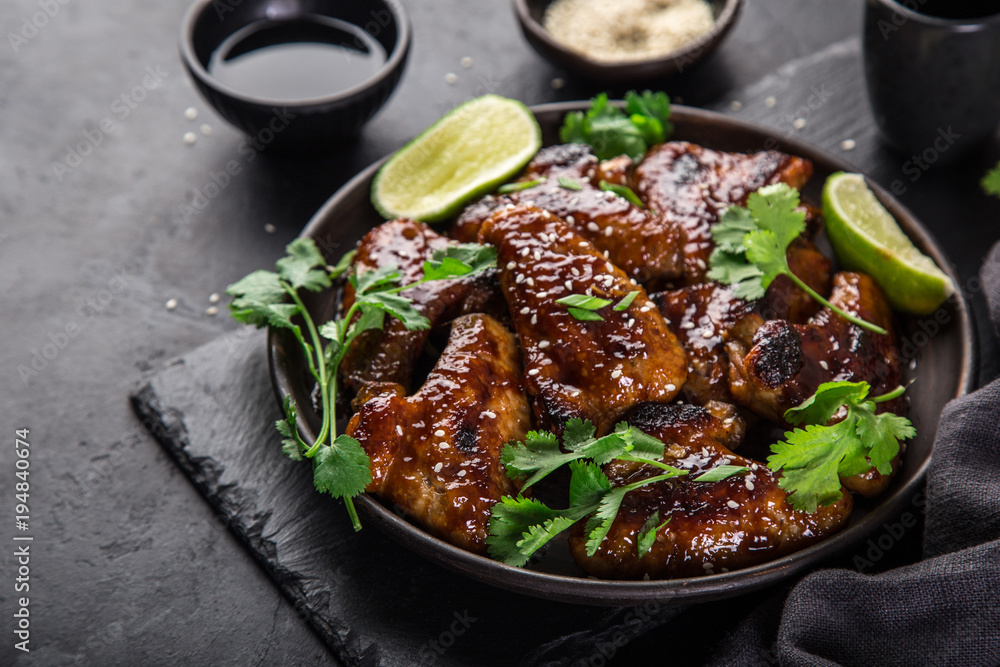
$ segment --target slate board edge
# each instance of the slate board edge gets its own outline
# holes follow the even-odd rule
[[[242,497],[239,487],[218,484],[222,470],[216,461],[190,456],[187,450],[188,439],[183,417],[174,410],[164,410],[151,383],[147,382],[138,387],[130,396],[131,407],[150,433],[181,469],[214,510],[223,515],[228,528],[247,547],[254,559],[274,581],[278,587],[291,602],[297,614],[308,622],[342,663],[349,664],[366,664],[373,656],[367,652],[360,654],[350,649],[336,629],[326,622],[324,618],[310,609],[308,600],[295,573],[279,564],[276,558],[269,556],[277,553],[277,544],[262,537],[261,530],[270,513],[261,514],[253,503]],[[251,516],[254,520],[249,523],[242,520],[241,516]],[[230,507],[238,507],[244,511],[234,512]],[[349,628],[343,627],[342,632],[349,633]]]

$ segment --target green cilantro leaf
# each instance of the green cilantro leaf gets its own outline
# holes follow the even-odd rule
[[[633,205],[641,209],[647,208],[636,193],[627,186],[614,184],[602,179],[599,184],[600,190],[611,192],[625,199]]]
[[[637,545],[638,558],[641,559],[651,550],[655,542],[657,533],[670,522],[671,516],[661,523],[659,521],[659,512],[655,511],[646,521],[638,534]]]
[[[496,191],[500,194],[508,194],[523,191],[545,183],[547,179],[542,177],[531,180],[509,183],[500,186]]]
[[[565,176],[558,176],[558,183],[562,188],[573,191],[582,191],[583,188],[581,184],[575,180]]]
[[[611,490],[611,484],[609,480],[597,464],[584,461],[574,461],[570,463],[571,477],[569,492],[570,507],[594,507],[598,506],[603,496]]]
[[[431,281],[471,275],[496,267],[497,249],[493,246],[470,243],[468,244],[450,245],[446,248],[434,251],[431,259],[424,263],[424,281]]]
[[[423,315],[419,313],[413,305],[413,301],[401,295],[385,292],[371,292],[357,296],[356,303],[362,308],[367,306],[383,310],[401,321],[408,330],[424,330],[430,328],[430,321]]]
[[[327,446],[320,446],[314,458],[314,487],[321,492],[328,492],[336,498],[350,498],[363,493],[366,487],[372,480],[369,458],[360,443],[354,438],[341,434]]]
[[[631,90],[626,96],[626,112],[610,104],[606,94],[599,95],[591,100],[591,108],[586,112],[574,112],[566,115],[560,134],[563,143],[580,143],[590,145],[599,159],[609,159],[624,154],[636,161],[640,160],[652,145],[663,142],[673,129],[668,120],[670,112],[669,100],[665,94],[646,91],[640,95]]]
[[[573,451],[578,449],[594,438],[595,432],[595,426],[589,421],[578,418],[570,418],[566,423],[563,434],[563,444],[568,450]]]
[[[294,402],[289,395],[286,395],[283,402],[283,408],[286,418],[275,421],[276,430],[283,436],[282,445],[283,452],[290,458],[294,460],[301,460],[304,445],[299,438],[297,428],[297,410]]]
[[[614,306],[614,310],[619,312],[626,310],[640,293],[637,289],[633,291],[631,291]]]
[[[798,407],[787,411],[785,417],[789,422],[799,424],[809,422],[804,429],[796,429],[785,434],[785,441],[772,445],[768,465],[771,470],[783,472],[778,486],[789,492],[789,501],[793,508],[813,513],[818,506],[834,503],[841,498],[841,478],[862,474],[873,468],[884,474],[891,473],[891,464],[898,454],[900,440],[915,437],[915,431],[908,419],[890,413],[876,414],[877,402],[891,400],[903,392],[902,386],[884,396],[868,400],[869,385],[865,383],[835,382],[822,384],[815,394]],[[842,411],[847,411],[842,420],[832,425],[826,425]]]
[[[291,285],[295,289],[302,288],[316,292],[331,286],[330,277],[325,270],[326,261],[313,240],[308,238],[298,238],[286,247],[287,256],[278,260],[276,264],[280,277]]]
[[[887,334],[886,330],[841,309],[816,292],[790,270],[787,260],[787,248],[805,229],[805,213],[799,209],[799,192],[786,184],[780,183],[763,187],[749,196],[746,209],[731,207],[711,230],[716,247],[710,257],[709,279],[733,286],[735,296],[746,299],[759,299],[778,275],[785,275],[814,299],[851,323],[878,334]]]
[[[514,478],[522,476],[528,476],[521,489],[526,489],[558,468],[566,462],[565,457],[560,448],[558,438],[550,432],[531,431],[527,434],[524,443],[511,443],[504,446],[501,451],[501,463],[505,466],[508,476]]]
[[[398,285],[402,276],[395,265],[389,265],[358,273],[356,272],[349,277],[349,280],[356,292],[360,294],[387,289],[391,288]]]
[[[490,534],[486,539],[490,554],[496,559],[513,566],[522,566],[527,563],[530,554],[523,554],[520,543],[532,526],[542,525],[556,518],[559,513],[537,500],[524,498],[520,496],[516,499],[504,496],[492,509],[489,524]]]
[[[721,481],[733,476],[747,472],[750,469],[744,466],[724,465],[720,465],[704,472],[692,479],[697,482],[714,482]]]
[[[288,294],[278,274],[270,271],[260,270],[251,273],[235,283],[227,287],[226,293],[234,297],[230,305],[231,315],[239,322],[260,327],[266,325],[274,315],[272,307],[283,303]]]
[[[983,177],[980,182],[981,187],[986,194],[1000,197],[1000,162],[995,167],[991,168]]]
[[[625,495],[631,489],[626,486],[613,489],[604,495],[598,505],[597,511],[587,522],[585,530],[588,536],[586,543],[586,551],[588,556],[594,555],[609,532],[612,526]]]

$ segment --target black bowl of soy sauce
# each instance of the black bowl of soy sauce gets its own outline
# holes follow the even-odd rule
[[[408,16],[398,0],[197,0],[189,9],[182,23],[180,46],[181,59],[201,94],[229,122],[243,131],[263,150],[276,153],[309,155],[332,153],[345,146],[386,102],[399,82],[410,48],[411,30]]]

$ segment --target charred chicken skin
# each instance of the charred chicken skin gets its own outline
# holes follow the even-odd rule
[[[722,152],[685,142],[668,142],[652,148],[636,169],[634,175],[637,193],[649,207],[659,213],[665,225],[680,227],[684,235],[684,284],[691,285],[704,282],[713,245],[710,229],[730,206],[744,204],[748,195],[767,184],[784,183],[800,189],[812,175],[812,164],[807,160],[774,151],[744,154]]]
[[[635,408],[625,419],[633,426],[663,441],[667,446],[662,461],[690,474],[639,488],[626,494],[613,525],[593,556],[587,556],[583,521],[574,526],[569,545],[576,562],[588,573],[603,578],[624,579],[693,577],[756,565],[807,546],[842,528],[851,513],[851,495],[846,493],[835,504],[818,508],[814,514],[793,510],[777,481],[779,475],[758,463],[737,455],[725,446],[736,417],[721,419],[705,409],[689,405],[644,404]],[[660,474],[661,470],[632,462],[614,461],[603,468],[615,488]],[[651,550],[640,558],[637,538],[647,520],[658,511],[660,522],[670,521],[658,530]],[[708,470],[724,464],[750,467],[747,473],[715,482],[697,482],[693,478]]]
[[[370,457],[373,478],[367,489],[395,504],[433,534],[470,551],[485,554],[490,509],[504,495],[517,494],[517,488],[504,472],[499,453],[505,442],[523,439],[530,427],[529,407],[521,385],[521,361],[514,335],[489,315],[462,316],[453,323],[449,341],[423,386],[412,396],[406,396],[402,385],[393,383],[368,383],[363,390],[364,404],[348,423],[347,434],[357,439]]]
[[[625,412],[639,402],[668,402],[676,396],[687,377],[684,351],[643,289],[554,214],[534,207],[523,206],[497,211],[481,228],[481,241],[497,246],[500,281],[525,357],[525,387],[532,398],[535,416],[540,427],[559,431],[570,417],[590,420],[602,433]],[[617,311],[610,306],[601,310],[602,321],[580,321],[556,300],[572,295],[588,295],[618,303],[632,291],[640,293],[625,310]]]
[[[642,281],[677,278],[683,270],[682,253],[683,238],[677,225],[664,224],[658,215],[634,205],[622,197],[599,189],[598,185],[606,176],[620,180],[626,177],[611,172],[629,169],[620,159],[600,164],[587,145],[567,144],[542,149],[528,167],[522,181],[546,180],[541,183],[523,191],[475,204],[460,217],[453,231],[456,239],[474,242],[483,223],[499,207],[518,202],[543,209],[559,217],[576,233],[590,242],[630,277]]]

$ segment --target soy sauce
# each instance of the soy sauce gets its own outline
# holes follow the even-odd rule
[[[219,81],[243,93],[275,100],[295,100],[319,98],[343,91],[365,82],[377,73],[387,60],[387,54],[381,44],[359,26],[336,19],[315,14],[286,20],[267,20],[254,23],[230,35],[213,53],[207,69]]]
[[[900,4],[905,6],[919,13],[931,16],[948,19],[978,19],[1000,13],[1000,0],[895,0]]]

